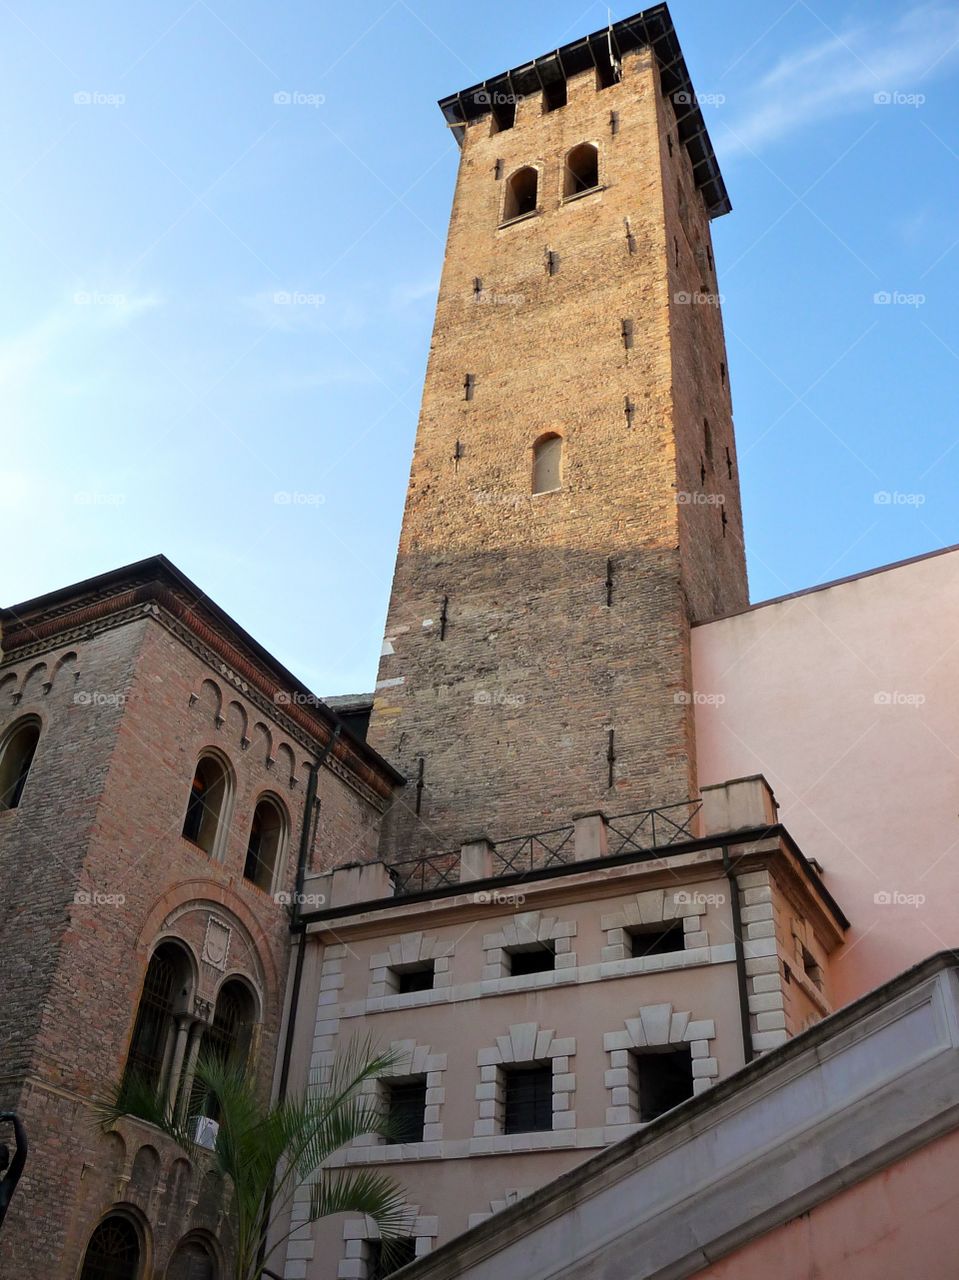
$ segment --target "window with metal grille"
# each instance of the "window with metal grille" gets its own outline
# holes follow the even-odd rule
[[[397,992],[402,994],[418,992],[433,989],[435,980],[435,961],[426,961],[404,966],[397,966],[392,971],[395,977]]]
[[[385,1241],[378,1239],[367,1241],[367,1280],[382,1280],[415,1260],[415,1238],[409,1237]]]
[[[504,949],[510,976],[526,975],[555,970],[556,965],[555,943],[546,941]]]
[[[423,1140],[427,1088],[425,1076],[386,1083],[387,1116],[391,1126],[390,1142],[418,1142]]]
[[[659,955],[684,950],[685,946],[683,921],[681,919],[675,922],[636,927],[627,931],[631,957],[636,958],[649,955]]]
[[[174,1005],[189,977],[185,959],[173,944],[165,944],[158,948],[151,958],[146,972],[126,1065],[126,1078],[135,1075],[155,1087],[159,1086],[163,1062],[168,1042],[174,1031]]]
[[[639,1103],[639,1120],[644,1123],[653,1120],[693,1096],[692,1058],[689,1047],[679,1047],[663,1051],[633,1054]]]
[[[208,1247],[199,1240],[188,1240],[179,1244],[165,1274],[165,1280],[217,1280],[217,1269],[215,1261]]]
[[[504,1133],[509,1134],[552,1130],[552,1068],[550,1064],[533,1063],[503,1067]]]
[[[0,811],[16,809],[19,805],[36,750],[40,734],[40,722],[31,719],[22,722],[10,731],[0,751]]]
[[[140,1269],[140,1244],[136,1229],[128,1219],[115,1216],[105,1219],[93,1232],[86,1250],[79,1280],[137,1280]]]

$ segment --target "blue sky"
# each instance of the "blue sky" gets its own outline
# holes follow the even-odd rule
[[[606,5],[564,1],[454,5],[433,0],[374,0],[362,5],[180,1],[10,4],[0,7],[0,102],[5,120],[0,225],[5,287],[0,295],[0,382],[5,436],[0,486],[1,598],[6,605],[161,550],[316,691],[329,694],[373,687],[457,161],[435,99],[605,25]],[[959,260],[959,6],[952,0],[915,4],[873,0],[674,0],[671,9],[733,201],[733,214],[714,223],[741,463],[752,596],[755,601],[959,541],[957,387]]]

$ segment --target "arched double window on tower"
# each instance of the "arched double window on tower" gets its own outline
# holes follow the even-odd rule
[[[538,172],[533,166],[526,166],[514,172],[507,180],[503,219],[507,221],[536,211],[538,204]]]
[[[562,482],[562,455],[563,445],[562,436],[552,432],[543,435],[533,445],[532,494],[546,493],[560,489]]]
[[[564,167],[564,186],[563,193],[566,198],[586,192],[599,187],[599,155],[597,146],[585,141],[572,149],[566,155]]]
[[[268,797],[263,797],[257,802],[252,819],[243,874],[244,878],[265,892],[272,891],[285,848],[287,825],[285,815],[278,802]]]
[[[85,1252],[79,1280],[139,1280],[142,1274],[142,1251],[139,1233],[131,1219],[122,1214],[113,1213],[99,1223],[90,1238]]]
[[[0,742],[0,811],[16,809],[19,805],[40,737],[40,722],[33,716],[15,723]]]
[[[228,807],[232,792],[232,781],[229,769],[219,757],[211,753],[203,754],[196,765],[181,835],[213,857],[219,852],[220,834],[225,825]]]

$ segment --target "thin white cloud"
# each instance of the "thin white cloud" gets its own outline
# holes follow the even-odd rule
[[[718,115],[718,139],[723,156],[759,150],[800,129],[829,119],[863,110],[893,109],[876,104],[876,94],[909,95],[923,92],[922,86],[959,59],[959,6],[936,3],[917,6],[904,13],[896,22],[861,26],[831,35],[784,57],[755,84],[739,107],[728,99]]]

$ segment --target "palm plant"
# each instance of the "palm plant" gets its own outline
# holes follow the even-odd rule
[[[388,1258],[392,1242],[408,1234],[410,1224],[402,1190],[390,1177],[369,1169],[327,1168],[328,1158],[353,1139],[370,1134],[395,1137],[373,1094],[362,1091],[366,1082],[393,1071],[398,1057],[391,1051],[375,1052],[369,1041],[355,1041],[336,1058],[326,1083],[313,1086],[305,1096],[266,1104],[247,1073],[213,1055],[200,1055],[189,1101],[171,1114],[153,1083],[135,1075],[126,1077],[112,1099],[97,1106],[100,1120],[105,1126],[132,1115],[158,1128],[202,1166],[205,1161],[222,1176],[228,1188],[234,1280],[257,1280],[274,1275],[269,1261],[294,1231],[325,1216],[346,1212],[366,1215],[376,1224]],[[269,1224],[283,1220],[300,1185],[310,1185],[309,1215],[266,1243]],[[199,1118],[215,1116],[218,1126],[212,1150],[196,1141]]]

